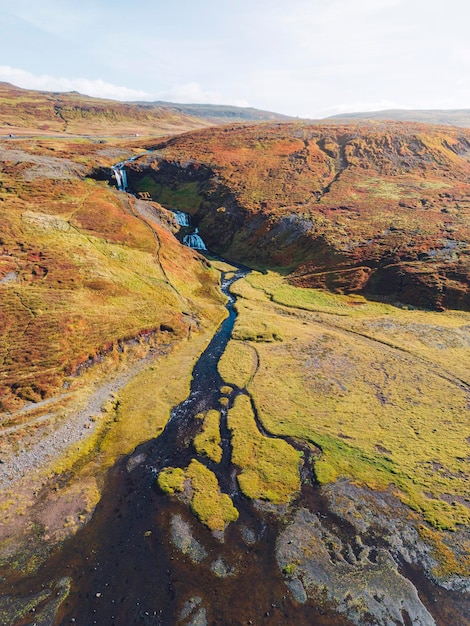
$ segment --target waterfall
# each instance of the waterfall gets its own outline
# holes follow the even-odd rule
[[[190,218],[188,214],[184,212],[180,211],[175,211],[174,210],[173,215],[175,219],[180,226],[184,226],[186,227],[190,226]]]
[[[127,173],[124,167],[124,165],[120,171],[121,175],[121,179],[122,183],[123,191],[126,191],[128,187],[127,180]]]
[[[127,191],[127,174],[123,163],[117,163],[112,169],[116,179],[117,186],[120,191]]]
[[[116,180],[116,184],[119,191],[127,192],[128,188],[127,173],[125,168],[125,164],[135,160],[142,155],[137,155],[126,160],[115,164],[112,168],[113,173]],[[183,244],[193,249],[200,250],[207,250],[205,243],[198,233],[198,227],[193,232],[184,236],[183,240]],[[191,220],[190,215],[182,211],[176,210],[172,212],[175,219],[178,224],[183,227],[191,227]]]
[[[132,156],[124,161],[119,162],[112,166],[112,170],[115,177],[118,190],[126,192],[128,189],[127,173],[125,168],[125,164],[128,163],[133,162],[141,157],[153,151],[147,150],[143,153]]]
[[[188,234],[183,237],[183,244],[191,248],[199,250],[207,250],[204,242],[198,233],[198,227],[192,233]],[[178,224],[183,227],[187,227],[191,226],[191,220],[190,215],[182,211],[173,211],[174,217]]]
[[[207,250],[204,242],[198,233],[198,228],[196,228],[194,232],[188,235],[183,238],[183,243],[187,246],[194,249],[201,250]]]

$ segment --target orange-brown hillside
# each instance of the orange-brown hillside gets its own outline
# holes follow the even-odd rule
[[[21,135],[34,133],[83,135],[92,136],[145,135],[149,136],[168,135],[210,125],[208,121],[170,107],[165,108],[149,104],[132,104],[91,97],[76,93],[45,92],[22,89],[9,84],[0,82],[0,135]]]
[[[77,92],[45,92],[23,89],[0,81],[0,135],[50,134],[59,135],[78,135],[108,137],[144,135],[153,137],[176,134],[193,129],[239,121],[249,121],[254,122],[266,120],[290,119],[279,114],[252,108],[223,105],[183,104],[163,102],[136,102],[126,103],[83,95]]]
[[[306,124],[301,122],[206,129],[177,137],[157,145],[158,151],[133,163],[129,178],[134,189],[150,191],[154,198],[169,206],[184,202],[186,208],[197,214],[201,232],[211,248],[228,256],[261,267],[286,268],[294,284],[381,295],[425,307],[470,308],[470,130],[409,123],[367,123],[339,126]]]
[[[15,138],[0,142],[0,413],[20,408],[26,402],[37,402],[55,395],[72,383],[70,377],[105,356],[118,362],[128,346],[169,344],[187,337],[189,332],[205,326],[214,314],[220,318],[221,298],[216,289],[217,278],[211,274],[198,255],[178,242],[172,233],[176,226],[170,214],[152,203],[141,203],[103,182],[93,180],[87,176],[95,166],[110,165],[130,153],[130,148],[117,148],[92,142],[51,139],[36,141]]]

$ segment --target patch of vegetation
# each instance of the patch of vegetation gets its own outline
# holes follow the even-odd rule
[[[390,313],[394,311],[394,306],[370,301],[359,295],[340,295],[331,293],[324,290],[299,288],[289,284],[285,278],[279,273],[268,271],[263,274],[256,272],[252,272],[247,276],[246,280],[254,289],[262,292],[272,301],[287,306],[314,312],[332,313],[337,315],[360,316],[371,314]],[[246,297],[258,299],[253,292],[247,292],[245,284],[235,286],[242,294],[246,292]]]
[[[458,358],[467,362],[470,339],[468,334],[469,314],[461,312],[436,313],[404,309],[367,301],[349,305],[356,297],[327,295],[287,285],[281,276],[253,273],[237,284],[236,291],[242,295],[238,323],[248,328],[253,320],[268,319],[281,330],[283,343],[257,343],[259,366],[248,385],[262,423],[274,435],[293,436],[319,446],[324,454],[315,464],[316,477],[323,485],[344,475],[378,490],[392,486],[403,502],[422,514],[434,527],[443,529],[470,522],[469,508],[461,501],[467,492],[469,423],[466,393],[459,380],[451,375],[454,365],[463,373],[453,352],[458,351]],[[230,380],[227,363],[222,362],[223,375]],[[226,350],[234,350],[239,343],[232,340]]]
[[[245,388],[248,383],[256,371],[258,359],[256,351],[254,347],[248,343],[236,340],[231,340],[218,363],[218,370],[223,379],[241,389]]]
[[[206,466],[193,459],[187,469],[187,475],[191,482],[193,493],[190,505],[196,516],[211,530],[223,531],[229,523],[238,519],[238,512],[229,496],[220,492],[220,488],[216,476]]]
[[[371,195],[376,197],[394,200],[399,200],[402,193],[398,184],[391,182],[386,182],[378,178],[369,178],[359,185],[359,187],[366,189]]]
[[[467,363],[470,340],[468,328],[468,313],[455,311],[437,312],[417,310],[403,312],[393,306],[389,311],[392,315],[368,317],[344,320],[344,324],[352,331],[391,345],[403,351],[409,352],[447,371],[466,383],[470,385],[470,375]]]
[[[295,563],[288,563],[283,569],[283,573],[287,578],[291,578],[294,577],[297,567]]]
[[[267,500],[276,504],[284,504],[290,501],[298,492],[300,488],[299,469],[300,459],[298,453],[287,443],[281,439],[266,437],[261,434],[256,425],[249,397],[241,395],[236,398],[233,408],[228,412],[228,427],[232,434],[232,462],[241,469],[238,480],[242,492],[251,499]]]
[[[470,545],[467,540],[464,550],[454,551],[447,543],[447,538],[441,533],[422,525],[418,529],[422,538],[428,543],[433,546],[433,555],[439,564],[433,572],[439,578],[446,577],[450,575],[458,575],[464,577],[470,577]]]
[[[184,483],[186,479],[186,475],[184,469],[169,467],[161,471],[158,476],[157,481],[158,485],[162,491],[168,495],[174,495],[176,492],[181,493],[184,489]]]
[[[238,512],[228,495],[221,493],[217,479],[214,473],[201,463],[194,459],[185,470],[178,468],[165,468],[158,476],[158,484],[163,491],[171,495],[184,491],[186,480],[189,484],[189,504],[193,512],[199,520],[211,530],[223,532],[228,524],[238,519]]]
[[[240,300],[235,305],[236,310],[239,315],[236,321],[232,335],[235,340],[254,342],[256,343],[263,342],[278,342],[282,341],[282,332],[280,328],[276,323],[275,316],[265,311],[263,315],[259,315],[247,300]],[[244,321],[249,318],[248,324]],[[245,318],[244,312],[247,314]]]
[[[137,191],[150,193],[153,199],[157,201],[165,207],[176,209],[191,213],[196,212],[199,208],[203,197],[199,194],[197,182],[187,182],[172,186],[164,185],[158,183],[153,179],[151,175],[145,175],[136,182],[135,186]]]
[[[222,452],[220,430],[220,412],[215,410],[209,410],[204,419],[202,430],[194,439],[194,445],[197,453],[200,455],[206,456],[216,463],[220,463],[222,456]]]

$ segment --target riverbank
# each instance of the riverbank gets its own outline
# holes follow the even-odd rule
[[[99,378],[99,372],[87,372],[81,388],[61,409],[62,415],[51,416],[39,433],[31,433],[21,439],[21,450],[3,448],[0,469],[0,485],[2,518],[0,524],[1,568],[12,566],[34,571],[56,543],[72,535],[90,519],[101,496],[105,473],[121,455],[129,454],[139,444],[158,435],[163,430],[172,407],[182,401],[189,391],[192,367],[212,337],[216,324],[215,318],[214,323],[197,334],[193,332],[191,339],[153,349],[143,359],[124,365],[118,373]],[[143,389],[152,389],[152,395],[142,394]],[[223,314],[222,310],[219,314],[219,323]]]

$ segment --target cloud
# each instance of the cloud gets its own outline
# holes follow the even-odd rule
[[[222,96],[221,92],[206,90],[197,82],[190,82],[174,85],[164,92],[152,93],[142,90],[132,89],[106,82],[100,79],[94,80],[83,78],[59,78],[44,74],[36,75],[21,69],[9,66],[0,66],[0,81],[8,82],[23,88],[44,91],[64,92],[75,91],[88,96],[125,101],[149,101],[164,100],[179,103],[203,103],[222,104],[238,106],[250,106],[246,100]]]
[[[72,91],[77,91],[83,94],[95,97],[107,98],[119,100],[138,100],[149,99],[150,95],[146,91],[132,89],[122,86],[115,85],[104,81],[100,79],[94,80],[83,78],[59,78],[48,75],[36,75],[21,69],[8,66],[0,66],[0,80],[12,83],[17,86],[24,88],[37,90],[65,92]]]
[[[250,106],[246,100],[229,98],[225,97],[220,93],[215,91],[205,91],[199,83],[195,82],[189,82],[179,85],[173,86],[169,92],[163,96],[165,99],[169,99],[172,101],[182,103],[200,103],[223,104],[238,106]]]

